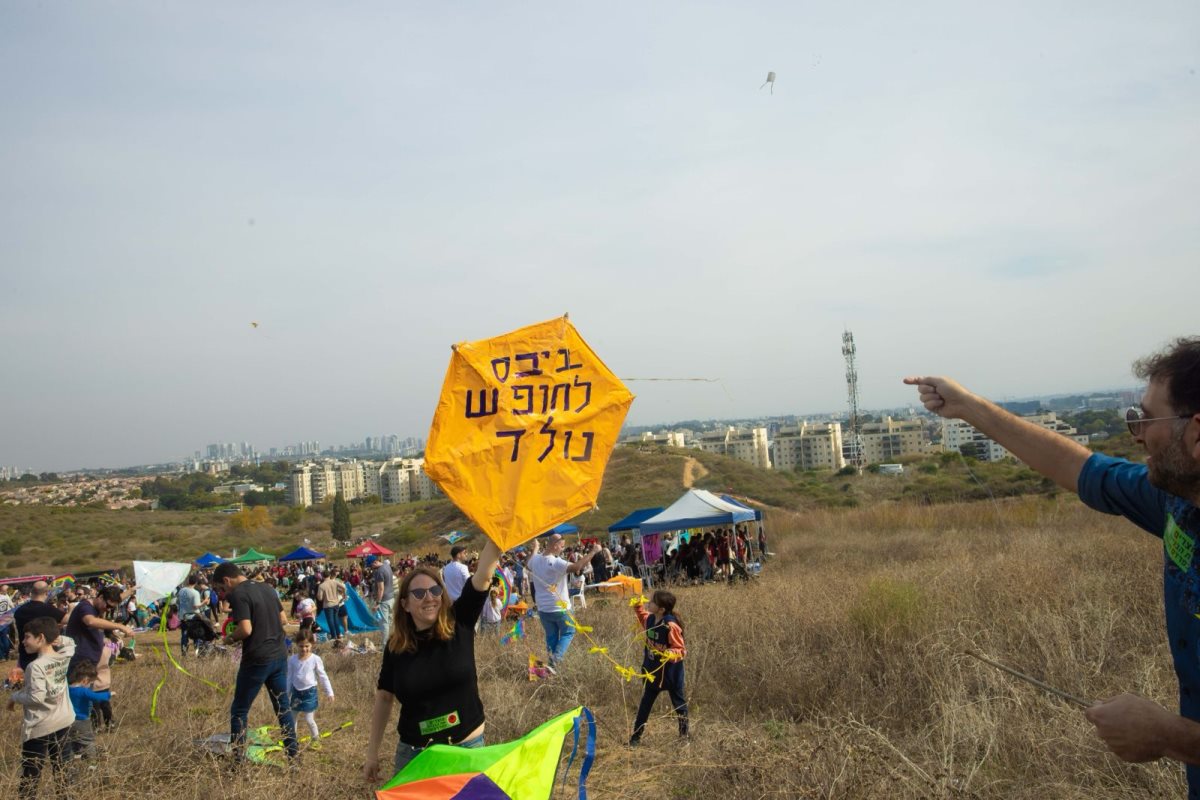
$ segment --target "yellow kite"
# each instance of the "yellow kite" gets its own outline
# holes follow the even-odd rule
[[[453,502],[504,550],[530,539],[594,506],[607,462],[634,396],[596,355],[565,316],[485,340],[456,344],[432,424],[425,455],[425,470]]]

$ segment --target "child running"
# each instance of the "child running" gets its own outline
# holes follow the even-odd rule
[[[69,676],[70,685],[69,690],[70,700],[74,710],[74,722],[71,729],[69,746],[70,754],[75,758],[93,758],[96,752],[95,743],[95,731],[91,718],[92,704],[110,701],[111,692],[107,690],[97,691],[94,687],[98,680],[97,666],[90,661],[84,660],[76,663]]]
[[[22,746],[21,755],[22,772],[18,794],[21,800],[34,800],[37,796],[37,787],[45,761],[49,760],[56,771],[61,769],[67,740],[75,715],[70,702],[67,678],[68,665],[75,649],[73,640],[60,634],[58,625],[52,617],[38,617],[24,624],[22,645],[27,653],[36,657],[26,668],[23,687],[11,696],[10,706],[15,703],[24,706],[24,716],[21,731]]]
[[[664,690],[668,692],[677,715],[679,736],[686,739],[689,735],[687,702],[684,693],[684,676],[683,659],[686,655],[682,622],[674,613],[676,598],[671,592],[660,590],[654,593],[651,601],[643,605],[639,603],[633,607],[640,622],[644,625],[646,641],[642,670],[654,676],[652,681],[647,681],[637,713],[630,746],[639,744],[653,705],[658,695]]]
[[[320,749],[320,734],[315,718],[318,701],[317,687],[319,683],[331,703],[334,701],[334,693],[323,664],[321,657],[313,653],[315,638],[311,629],[302,629],[295,638],[296,651],[288,660],[288,684],[292,710],[298,713],[308,725],[312,737],[310,747]]]

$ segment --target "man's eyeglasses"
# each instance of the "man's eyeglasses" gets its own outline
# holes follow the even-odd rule
[[[1136,406],[1127,409],[1125,413],[1125,420],[1132,435],[1139,436],[1143,424],[1161,420],[1176,419],[1187,419],[1193,416],[1193,414],[1187,414],[1172,416],[1153,418],[1146,417],[1144,410]]]
[[[439,585],[435,585],[427,588],[410,588],[407,594],[417,600],[423,600],[427,593],[433,598],[437,598],[441,596],[443,592],[443,588]]]

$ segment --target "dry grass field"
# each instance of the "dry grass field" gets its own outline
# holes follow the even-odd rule
[[[547,684],[526,682],[525,657],[539,650],[540,627],[530,623],[528,639],[502,647],[492,639],[477,645],[481,685],[492,742],[518,736],[557,713],[583,703],[594,710],[599,724],[598,758],[589,784],[593,798],[1089,798],[1178,797],[1185,789],[1177,764],[1126,765],[1107,755],[1079,710],[963,655],[971,647],[1078,695],[1097,699],[1130,689],[1172,706],[1176,689],[1162,630],[1159,542],[1120,520],[1088,512],[1071,496],[938,506],[883,504],[867,508],[767,515],[774,559],[751,586],[680,587],[677,594],[689,644],[686,671],[695,737],[680,748],[666,697],[661,697],[641,749],[624,749],[640,691],[576,641],[565,673]],[[73,790],[80,798],[368,797],[359,779],[378,657],[326,655],[338,700],[317,714],[326,730],[350,719],[355,726],[333,736],[320,751],[305,751],[298,776],[262,766],[234,775],[190,747],[191,739],[227,729],[229,698],[172,670],[160,699],[161,726],[149,720],[149,697],[162,672],[146,640],[139,643],[142,660],[114,671],[120,732],[99,735],[105,754]],[[618,658],[631,665],[639,662],[631,610],[617,602],[593,605],[580,617]],[[0,721],[0,795],[13,796],[18,772],[17,711]],[[206,662],[201,673],[229,685],[232,663]],[[264,697],[252,711],[252,725],[273,721]]]

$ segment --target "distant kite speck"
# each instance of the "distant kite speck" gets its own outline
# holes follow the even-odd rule
[[[250,323],[253,328],[257,328],[259,327],[259,323],[255,321],[253,321]]]
[[[760,89],[769,85],[770,87],[770,93],[773,94],[773,90],[774,84],[776,77],[776,73],[772,71],[769,71],[766,79],[760,87]]]

